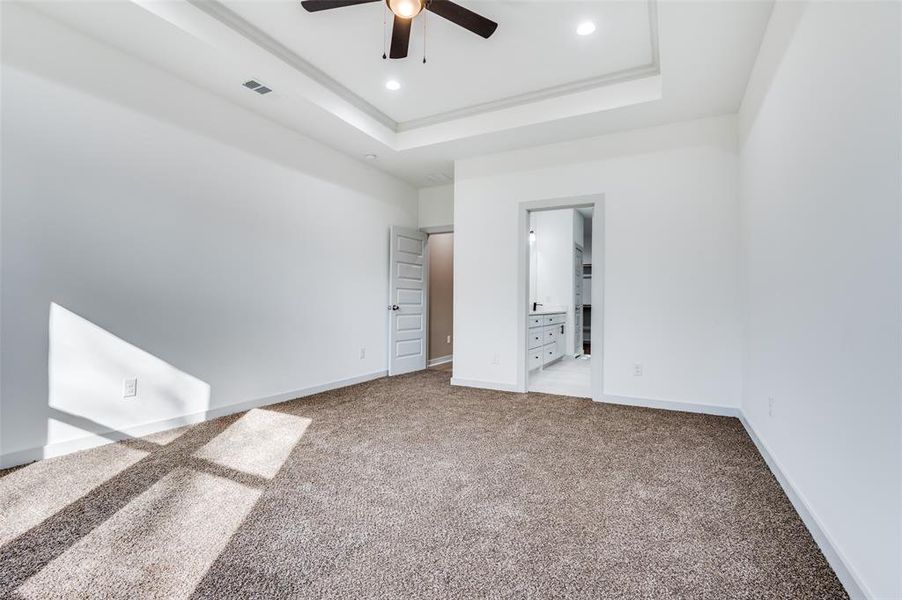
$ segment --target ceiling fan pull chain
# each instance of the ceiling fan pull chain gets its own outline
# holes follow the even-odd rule
[[[427,31],[428,13],[423,14],[423,30],[424,34],[423,57],[423,64],[426,64],[426,45]]]
[[[386,48],[386,13],[387,7],[383,7],[383,54],[382,56],[383,60],[387,59]]]

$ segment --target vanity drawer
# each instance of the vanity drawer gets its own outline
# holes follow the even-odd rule
[[[530,316],[528,319],[528,327],[531,328],[536,327],[540,327],[544,324],[544,320],[543,316],[539,315],[540,316]]]
[[[553,342],[542,347],[542,364],[547,364],[561,357],[559,346],[557,342]]]
[[[529,349],[538,348],[547,343],[545,337],[543,328],[535,328],[533,329],[529,329],[527,333],[527,341]]]
[[[547,326],[543,327],[545,343],[552,341],[556,341],[564,336],[564,324],[563,323],[559,324]]]
[[[544,324],[549,325],[560,324],[565,322],[566,315],[562,313],[560,314],[547,315],[543,318],[545,319]]]
[[[544,358],[543,347],[533,349],[529,350],[528,361],[528,369],[531,371],[540,367],[545,363]]]

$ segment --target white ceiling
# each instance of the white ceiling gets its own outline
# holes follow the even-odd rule
[[[759,1],[662,2],[460,2],[500,23],[495,35],[487,41],[431,14],[428,20],[428,64],[421,64],[421,42],[415,28],[409,59],[382,61],[382,11],[380,3],[317,13],[304,12],[297,0],[160,2],[143,0],[27,4],[82,31],[288,127],[362,160],[368,152],[379,156],[369,163],[419,186],[432,185],[453,174],[453,161],[458,158],[737,111],[773,4]],[[575,26],[583,19],[594,19],[599,29],[586,39],[575,36]],[[252,77],[275,90],[263,97],[240,86]],[[398,79],[404,87],[393,94],[383,87],[388,76]]]
[[[311,13],[306,12],[298,2],[249,2],[245,0],[226,0],[221,3],[252,26],[257,27],[398,123],[419,119],[649,65],[654,62],[649,6],[646,1],[624,2],[469,2],[461,0],[468,8],[500,24],[493,36],[487,40],[426,11],[413,20],[409,58],[401,60],[383,59],[383,40],[391,37],[391,19],[383,27],[383,18],[391,14],[382,2]],[[573,35],[578,23],[589,20],[597,24],[596,34],[584,37]],[[383,86],[391,78],[400,82],[403,88],[393,93]],[[423,64],[424,26],[426,30],[427,64]]]

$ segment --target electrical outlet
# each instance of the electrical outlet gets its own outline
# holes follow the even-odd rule
[[[451,344],[451,337],[449,334],[446,339],[446,343],[449,344]]]
[[[768,414],[770,418],[774,417],[774,409],[775,401],[773,397],[769,397],[768,400]]]
[[[123,382],[123,398],[129,398],[136,397],[137,393],[137,378],[132,378],[130,379],[125,379]]]
[[[635,363],[633,367],[633,376],[639,377],[643,375],[643,367],[641,363]]]
[[[500,363],[500,355],[498,354],[494,354],[492,362],[493,365],[499,365]]]
[[[361,347],[359,353],[359,358],[361,359],[365,359],[366,357],[366,347]]]

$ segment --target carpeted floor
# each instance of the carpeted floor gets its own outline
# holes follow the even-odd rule
[[[736,419],[608,405],[540,394],[519,395],[449,386],[448,372],[431,371],[380,380],[140,439],[109,445],[0,474],[0,597],[23,598],[613,598],[844,598],[845,592]]]

